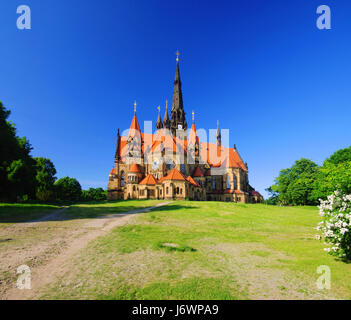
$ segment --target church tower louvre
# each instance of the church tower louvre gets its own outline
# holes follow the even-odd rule
[[[177,52],[177,62],[175,78],[174,85],[173,99],[172,103],[171,118],[171,123],[170,125],[172,133],[175,137],[177,129],[180,129],[187,130],[187,123],[185,117],[185,113],[183,105],[183,99],[182,94],[180,74],[179,65],[179,52]]]

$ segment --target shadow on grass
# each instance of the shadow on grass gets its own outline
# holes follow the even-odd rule
[[[47,215],[56,211],[60,209],[60,207],[54,205],[24,204],[0,204],[0,223],[16,223],[27,222],[32,220],[39,219],[43,216]]]
[[[154,211],[177,211],[183,209],[192,209],[184,205],[170,204],[157,207],[157,204],[147,203],[144,205],[138,205],[138,201],[132,200],[133,203],[128,204],[128,201],[94,202],[74,204],[64,211],[59,207],[47,205],[9,205],[0,206],[0,223],[29,223],[53,221],[62,221],[82,219],[101,219],[118,215],[136,214]],[[124,205],[118,205],[120,203]]]

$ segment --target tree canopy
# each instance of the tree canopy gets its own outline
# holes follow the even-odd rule
[[[17,137],[15,125],[8,120],[11,111],[5,109],[2,103],[0,101],[0,200],[6,200],[15,201],[22,196],[33,197],[35,193],[35,162],[30,154],[32,147],[29,142],[25,137]]]
[[[67,202],[72,202],[79,201],[81,198],[82,193],[82,189],[80,184],[75,178],[65,177],[56,181],[54,185],[55,189],[56,199],[60,201]]]
[[[288,205],[313,205],[318,204],[319,199],[326,199],[328,195],[332,194],[334,191],[338,190],[348,194],[351,193],[351,147],[337,151],[323,162],[323,166],[320,167],[312,161],[307,159],[301,159],[295,162],[291,168],[281,170],[279,175],[275,180],[272,186],[266,189],[271,195],[267,202],[270,203]]]

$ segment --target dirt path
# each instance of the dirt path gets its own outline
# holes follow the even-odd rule
[[[171,202],[164,202],[151,207],[131,211],[123,213],[109,215],[105,217],[93,219],[80,225],[78,230],[72,233],[65,233],[65,245],[46,261],[30,267],[31,269],[31,290],[21,290],[17,288],[15,279],[11,278],[11,287],[1,294],[1,299],[10,300],[36,299],[40,294],[40,289],[44,286],[56,280],[57,276],[63,273],[70,268],[70,258],[76,253],[88,245],[88,243],[96,238],[105,234],[115,227],[124,225],[132,218],[134,214],[146,212],[159,207],[169,204]],[[51,220],[60,220],[60,216],[67,208],[53,212],[47,216],[35,221],[20,224],[25,228],[32,227]],[[17,265],[19,265],[15,256],[11,256],[12,260],[16,261]],[[43,251],[38,249],[37,255],[41,255]],[[15,263],[10,264],[15,266]],[[34,251],[32,255],[36,253]]]

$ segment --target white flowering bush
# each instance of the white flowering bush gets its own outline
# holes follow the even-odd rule
[[[323,236],[317,235],[317,239],[324,239],[325,244],[329,246],[323,249],[330,254],[347,260],[351,259],[351,195],[342,195],[339,191],[335,191],[332,195],[328,196],[326,201],[320,200],[319,211],[322,221],[318,224],[317,228],[322,234]]]

